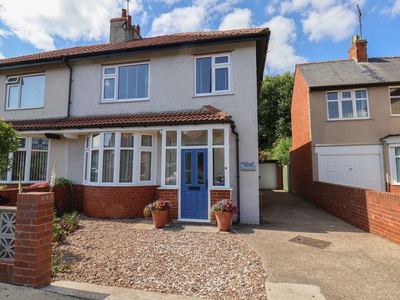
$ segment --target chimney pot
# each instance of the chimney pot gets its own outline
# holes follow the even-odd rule
[[[126,18],[126,13],[127,13],[126,9],[122,9],[121,12],[121,16],[124,18]]]
[[[132,16],[130,15],[129,14],[127,18],[129,19],[127,20],[130,26],[132,23]]]

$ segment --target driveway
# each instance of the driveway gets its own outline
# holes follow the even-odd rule
[[[400,246],[375,235],[363,231],[343,221],[291,194],[284,191],[263,191],[262,226],[236,226],[235,229],[240,235],[260,256],[267,274],[267,296],[268,300],[283,299],[374,299],[400,299]]]

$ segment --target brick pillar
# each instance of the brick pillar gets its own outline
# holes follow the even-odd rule
[[[40,288],[51,284],[51,265],[52,243],[53,212],[54,210],[54,193],[46,192],[33,192],[29,193],[18,194],[16,221],[16,227],[14,251],[14,283],[28,286],[36,288]]]

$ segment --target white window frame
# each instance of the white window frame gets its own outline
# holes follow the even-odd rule
[[[351,90],[341,90],[327,91],[326,94],[326,100],[327,118],[329,121],[346,120],[351,120],[370,119],[370,111],[369,100],[368,89],[353,89]],[[356,103],[360,100],[366,100],[367,104],[367,110],[368,116],[366,117],[358,117],[357,114],[357,107]],[[352,101],[353,117],[343,117],[342,102],[346,102],[345,101]],[[330,118],[329,115],[329,108],[328,103],[333,103],[331,102],[336,102],[338,103],[338,107],[339,117],[337,118]],[[356,92],[358,91],[365,91],[366,93],[366,98],[356,98]],[[337,93],[338,95],[338,99],[332,100],[328,100],[328,94],[330,94],[331,93]],[[343,98],[343,93],[347,93],[345,92],[350,92],[352,97],[348,98]]]
[[[101,101],[106,103],[109,102],[139,101],[150,100],[150,62],[139,62],[137,63],[124,64],[114,65],[109,65],[103,66],[102,71],[102,80],[101,89],[102,87],[101,96]],[[122,99],[118,99],[118,93],[119,71],[119,67],[139,66],[140,65],[148,65],[148,76],[147,81],[148,79],[147,90],[147,97],[139,98]],[[105,98],[105,81],[108,79],[114,79],[114,98]],[[106,74],[106,69],[113,69],[115,70],[114,74]]]
[[[155,179],[157,159],[156,155],[157,141],[155,133],[151,132],[119,131],[105,132],[97,132],[88,134],[86,138],[85,149],[83,183],[87,185],[118,186],[147,185],[151,185],[155,184]],[[132,182],[120,182],[120,156],[121,150],[126,150],[131,148],[133,151]],[[104,150],[109,150],[114,149],[114,170],[113,181],[107,182],[102,182],[103,172],[103,160]],[[141,153],[142,151],[151,152],[151,180],[140,180],[140,167]],[[91,181],[90,170],[91,168],[92,150],[99,150],[97,181]],[[121,147],[121,133],[128,133],[133,135],[134,141],[133,147]],[[109,148],[104,147],[104,133],[115,133],[115,147]],[[152,136],[152,147],[141,147],[141,135],[147,135]],[[93,135],[97,134],[100,134],[100,143],[99,147],[93,148],[92,145]]]
[[[396,139],[396,140],[389,144],[388,150],[389,154],[389,158],[390,172],[391,178],[390,183],[393,185],[400,185],[400,178],[397,178],[396,162],[395,149],[396,148],[400,148],[400,140]]]
[[[170,188],[175,189],[180,187],[181,165],[181,153],[182,149],[207,149],[208,165],[208,188],[221,190],[223,189],[231,189],[230,176],[230,165],[229,161],[230,151],[230,130],[229,126],[214,125],[214,126],[198,125],[196,126],[188,126],[183,129],[180,127],[173,127],[163,130],[162,135],[162,143],[161,182],[162,188]],[[224,157],[225,173],[224,171],[225,183],[223,186],[219,185],[213,186],[213,148],[224,148]],[[177,173],[175,185],[166,185],[165,171],[166,159],[166,149],[177,149],[177,167],[176,171]],[[207,130],[208,139],[206,145],[182,146],[182,142],[181,135],[182,131],[190,131],[193,130]],[[224,129],[224,145],[213,145],[213,138],[212,140],[213,129]],[[166,146],[167,131],[177,131],[177,142],[176,146]]]
[[[39,180],[30,180],[30,168],[31,162],[32,152],[47,152],[47,158],[46,167],[47,165],[46,173],[46,177],[43,181],[47,180],[48,179],[49,171],[49,161],[50,153],[51,141],[52,140],[48,139],[48,149],[44,150],[32,149],[32,144],[33,138],[39,138],[36,136],[29,137],[27,136],[21,136],[20,139],[25,139],[25,147],[20,147],[17,151],[25,152],[26,153],[25,162],[25,167],[23,176],[20,177],[25,179],[21,180],[22,183],[30,183],[39,182]],[[12,169],[10,169],[7,173],[6,180],[0,181],[1,182],[11,182],[15,183],[19,181],[20,180],[12,180]],[[13,158],[14,154],[13,153],[9,153],[9,158]]]
[[[30,74],[15,76],[8,76],[5,83],[6,85],[6,94],[5,105],[7,110],[24,109],[38,108],[42,108],[44,106],[45,94],[44,96],[45,90],[45,82],[46,78],[45,73],[36,73],[34,74]],[[34,77],[37,76],[44,76],[43,97],[42,101],[39,105],[33,106],[21,106],[21,93],[22,89],[21,82],[25,77]],[[18,91],[18,95],[17,96],[18,98],[17,107],[10,107],[9,104],[10,88],[12,87],[17,87]]]
[[[206,96],[218,94],[226,94],[231,93],[232,89],[232,82],[231,59],[231,53],[218,53],[220,54],[204,55],[195,56],[194,63],[194,92],[195,96]],[[197,60],[202,58],[211,58],[211,93],[197,93]],[[228,90],[223,90],[217,91],[215,85],[216,87],[216,70],[221,69],[225,69],[226,67],[228,70]],[[228,63],[215,63],[216,59],[221,57],[228,57]]]
[[[394,99],[399,99],[400,102],[400,96],[391,96],[390,93],[391,89],[400,89],[400,86],[393,86],[388,88],[389,97],[389,101],[391,116],[400,116],[400,112],[399,114],[394,114],[392,111],[392,105],[391,100]]]

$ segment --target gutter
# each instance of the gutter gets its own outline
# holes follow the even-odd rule
[[[236,126],[233,121],[231,124],[231,129],[232,133],[236,136],[236,174],[237,194],[237,198],[238,214],[237,212],[238,217],[236,223],[240,223],[240,177],[239,158],[239,135],[237,131],[236,130]]]
[[[69,83],[68,98],[68,102],[67,117],[70,117],[71,104],[72,104],[71,100],[71,96],[72,80],[73,82],[72,75],[73,71],[72,68],[68,62],[68,59],[65,57],[63,57],[63,62],[66,64],[70,71],[69,72]]]

